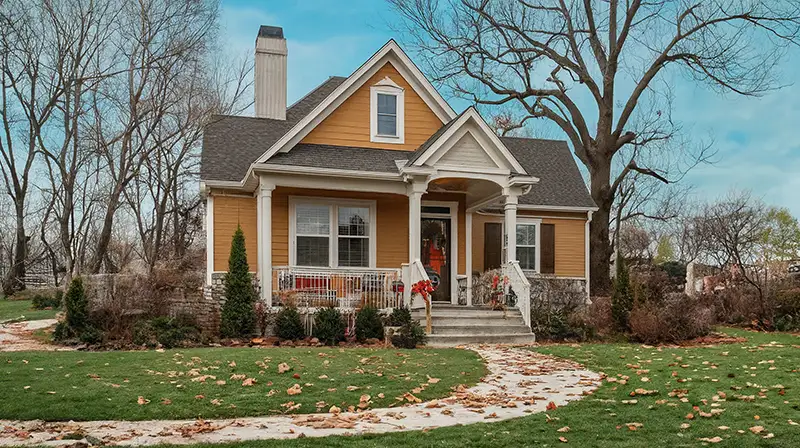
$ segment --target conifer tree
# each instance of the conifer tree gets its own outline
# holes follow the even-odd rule
[[[221,336],[225,338],[250,337],[255,330],[255,294],[246,254],[245,239],[241,226],[238,226],[232,240],[227,272],[224,278],[224,293],[226,301],[222,308],[220,330]]]

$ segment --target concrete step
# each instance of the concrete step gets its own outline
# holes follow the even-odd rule
[[[524,321],[520,315],[515,316],[498,317],[452,317],[432,316],[431,321],[433,326],[446,325],[462,325],[471,327],[492,326],[523,325]],[[426,320],[425,316],[413,317],[424,324]]]
[[[459,335],[463,334],[476,335],[500,335],[504,334],[525,335],[531,335],[530,329],[521,321],[518,323],[510,323],[507,325],[483,325],[475,326],[455,323],[440,325],[434,323],[432,326],[432,333],[435,335]]]
[[[475,344],[531,344],[535,342],[535,336],[531,333],[526,334],[500,334],[486,335],[464,334],[452,334],[442,335],[432,334],[428,336],[427,345],[438,347],[451,347],[460,345]]]
[[[463,318],[474,317],[497,318],[503,318],[503,316],[518,316],[522,314],[516,309],[511,309],[506,312],[476,309],[437,309],[433,308],[431,312],[432,317],[442,317]],[[425,318],[425,310],[411,312],[415,319]]]

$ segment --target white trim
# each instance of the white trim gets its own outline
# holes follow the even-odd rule
[[[370,141],[374,142],[394,144],[404,144],[404,90],[387,77],[378,83],[370,87]],[[396,108],[395,112],[396,124],[396,136],[378,134],[378,94],[393,96],[396,98]]]
[[[206,198],[206,214],[205,218],[206,230],[206,285],[212,285],[214,268],[214,198],[212,194],[208,194]]]
[[[397,173],[338,169],[322,167],[309,167],[293,165],[282,165],[266,163],[254,164],[254,168],[259,171],[293,173],[318,176],[325,175],[323,176],[349,177],[362,179],[366,178],[371,179],[384,179],[402,181],[401,176]]]
[[[258,239],[259,255],[258,275],[260,284],[260,298],[270,307],[272,303],[272,212],[272,193],[276,186],[265,176],[260,176],[259,181],[258,204],[258,231],[259,235]]]
[[[299,188],[363,192],[386,193],[402,195],[406,195],[406,184],[392,179],[377,179],[350,177],[346,178],[342,177],[317,175],[308,176],[296,175],[288,172],[271,174],[270,178],[277,186]]]
[[[414,86],[422,88],[422,99],[433,111],[441,121],[446,123],[456,116],[455,112],[394,40],[388,42],[332,92],[305,117],[301,120],[260,156],[255,161],[267,160],[295,139],[303,137],[302,132],[310,132],[309,125],[315,126],[332,112],[331,106],[336,107],[367,81],[372,74],[382,67],[381,62],[388,62],[393,58],[397,64],[395,67],[406,80]]]
[[[466,294],[466,305],[471,307],[472,303],[473,259],[473,212],[469,211],[466,211],[465,224],[466,252],[465,256],[467,289]]]
[[[585,277],[586,285],[587,303],[591,302],[590,283],[590,224],[592,220],[593,211],[587,211],[587,220],[585,224]]]
[[[450,287],[451,304],[458,304],[458,284],[457,280],[458,274],[458,209],[459,203],[456,201],[421,201],[421,207],[431,206],[438,207],[449,207],[450,211],[448,214],[430,213],[420,213],[420,218],[450,218],[451,222],[450,249],[452,256],[450,263],[451,267],[450,271]]]
[[[367,207],[369,211],[369,265],[363,268],[376,268],[377,252],[377,209],[375,200],[370,200],[343,198],[315,197],[310,196],[289,196],[289,266],[296,266],[296,204],[325,205],[329,207],[330,230],[328,235],[329,241],[329,266],[302,266],[312,268],[338,268],[338,208],[351,206],[356,207]],[[346,267],[360,270],[362,267]]]
[[[418,166],[425,164],[433,155],[437,153],[441,146],[460,130],[469,120],[473,120],[484,135],[504,157],[506,160],[517,173],[528,174],[519,162],[486,123],[474,107],[472,105],[448,129],[412,163]],[[486,154],[492,155],[488,150]],[[472,136],[477,138],[476,133]]]
[[[517,207],[520,209],[527,210],[554,211],[565,211],[586,212],[591,211],[593,212],[599,209],[596,207],[587,207],[565,206],[536,205],[526,204],[521,204]]]

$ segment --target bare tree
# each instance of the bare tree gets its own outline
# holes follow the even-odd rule
[[[599,292],[609,287],[608,265],[611,253],[609,223],[620,183],[633,172],[669,181],[655,166],[649,166],[635,157],[626,160],[618,174],[613,174],[613,164],[622,149],[630,145],[642,147],[673,134],[664,114],[643,117],[638,105],[658,100],[666,75],[678,70],[719,90],[754,96],[776,87],[773,71],[788,45],[797,43],[800,26],[800,6],[796,0],[712,0],[700,2],[666,1],[519,0],[389,0],[404,18],[407,30],[420,49],[420,55],[428,71],[459,95],[484,106],[515,104],[530,116],[551,121],[567,135],[575,154],[589,171],[591,195],[599,208],[591,223],[591,244],[592,288]],[[637,133],[637,122],[651,122],[651,133]]]
[[[768,209],[764,203],[747,192],[732,192],[717,202],[708,204],[703,207],[701,216],[695,218],[697,232],[704,242],[703,247],[703,254],[721,267],[732,266],[735,276],[742,279],[757,291],[763,317],[769,312],[765,302],[766,271],[762,262],[764,258],[764,242],[769,223]]]
[[[63,92],[56,83],[55,73],[47,68],[46,62],[41,56],[48,44],[41,27],[45,26],[43,16],[31,12],[22,2],[9,1],[0,4],[0,44],[4,50],[0,54],[0,81],[2,85],[0,96],[0,116],[2,120],[2,138],[0,142],[0,164],[5,192],[12,200],[15,220],[15,241],[11,255],[11,265],[3,281],[3,292],[8,295],[18,289],[24,288],[25,271],[30,237],[27,233],[25,220],[32,183],[32,174],[37,154],[37,138],[53,113],[57,103]]]
[[[118,27],[113,38],[119,48],[111,57],[125,62],[118,67],[120,75],[107,77],[92,93],[94,113],[91,134],[95,136],[96,151],[104,159],[105,173],[109,179],[103,202],[105,209],[95,245],[87,267],[88,272],[99,272],[104,262],[111,239],[115,216],[121,204],[125,188],[139,174],[142,167],[158,149],[162,141],[152,135],[159,129],[173,105],[182,99],[175,91],[180,77],[202,58],[213,40],[217,22],[218,6],[216,2],[202,1],[184,3],[165,0],[149,0],[138,2],[124,2],[116,21]],[[115,271],[108,263],[107,270]]]

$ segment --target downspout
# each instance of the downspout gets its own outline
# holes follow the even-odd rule
[[[585,264],[586,298],[587,304],[591,303],[590,282],[590,224],[592,220],[593,211],[587,211],[587,220],[585,224]]]

